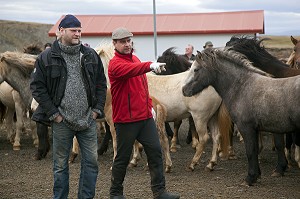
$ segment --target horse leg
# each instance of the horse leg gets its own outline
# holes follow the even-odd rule
[[[252,129],[248,129],[244,128],[246,129],[240,129],[240,132],[243,138],[245,144],[246,152],[248,163],[248,174],[243,184],[246,185],[252,186],[253,184],[257,182],[257,180],[260,176],[261,175],[261,171],[259,166],[258,155],[258,147],[259,149],[258,142],[258,132]]]
[[[218,147],[219,149],[220,143],[220,136],[219,129],[218,127],[216,118],[213,116],[209,122],[208,125],[212,138],[213,143],[212,154],[211,158],[205,169],[205,170],[210,171],[212,171],[213,170],[215,165],[217,165]]]
[[[79,152],[79,144],[77,140],[76,136],[73,137],[73,142],[72,151],[69,159],[69,163],[74,163],[77,156],[78,156]]]
[[[178,120],[180,121],[175,121],[174,124],[174,134],[171,140],[171,144],[170,151],[173,152],[177,152],[177,146],[178,134],[181,123],[182,125],[182,120]]]
[[[165,131],[168,136],[169,137],[173,137],[174,135],[174,133],[170,126],[171,125],[167,122],[165,122]]]
[[[233,146],[233,142],[234,126],[235,126],[233,122],[232,121],[231,126],[229,132],[229,141],[228,154],[228,158],[229,160],[233,160],[237,159]],[[224,155],[221,150],[218,150],[222,152],[219,153],[219,156],[223,159],[227,159],[226,156],[227,155]]]
[[[50,149],[50,144],[48,130],[48,126],[44,124],[37,122],[36,123],[36,129],[39,142],[37,143],[39,143],[37,152],[34,157],[35,160],[40,160],[46,157],[46,156]]]
[[[29,121],[28,121],[30,126],[32,138],[33,140],[33,144],[37,149],[39,145],[38,135],[37,134],[37,129],[35,121],[34,123],[29,117]]]
[[[277,165],[274,171],[273,172],[272,176],[276,176],[275,177],[279,176],[283,176],[288,166],[288,162],[285,155],[284,148],[284,134],[273,134],[274,137],[275,147],[277,151],[278,158]]]
[[[17,121],[16,122],[16,133],[13,146],[13,150],[20,150],[21,145],[20,142],[20,138],[24,125],[24,121],[25,109],[20,96],[18,92],[14,91],[12,93],[15,104],[15,109]]]
[[[291,153],[293,141],[292,133],[286,133],[285,136],[285,152],[286,158],[288,162],[288,167],[291,168],[292,166]],[[274,141],[275,143],[275,140]]]
[[[166,161],[165,166],[165,172],[167,173],[171,172],[172,163],[169,146],[169,141],[167,136],[166,135],[166,129],[165,125],[166,115],[166,111],[164,107],[162,105],[158,104],[156,106],[156,123],[157,131],[159,135],[161,145],[163,149],[165,160]]]
[[[112,138],[111,131],[110,132],[110,127],[107,122],[104,122],[105,128],[105,135],[103,139],[100,144],[98,151],[98,155],[102,155],[106,152],[107,152],[109,144],[109,142]]]
[[[142,145],[137,141],[135,141],[133,148],[133,153],[132,158],[128,166],[132,168],[132,167],[136,167],[137,166],[137,162],[141,159],[141,151],[143,151],[139,149],[142,149]]]
[[[207,123],[205,123],[199,119],[197,121],[196,117],[193,116],[193,117],[195,124],[196,129],[198,134],[199,139],[199,143],[196,146],[196,151],[193,158],[192,157],[192,161],[190,164],[188,168],[189,170],[194,171],[195,167],[195,165],[197,165],[206,145],[207,141],[208,141],[209,137],[207,130]]]
[[[299,168],[300,168],[300,135],[299,133],[295,133],[295,160]]]
[[[199,140],[195,125],[194,121],[192,117],[189,117],[189,131],[191,134],[192,144],[192,148],[194,148],[195,150],[197,143],[198,145]]]
[[[7,132],[7,138],[12,145],[14,143],[15,135],[15,127],[14,127],[15,125],[13,119],[15,110],[9,107],[7,107],[7,112],[5,116],[5,125]]]

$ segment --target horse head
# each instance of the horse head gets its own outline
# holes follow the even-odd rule
[[[288,60],[288,62],[287,63],[291,66],[289,67],[300,69],[300,40],[295,39],[292,35],[291,38],[290,36],[291,40],[294,45],[294,47],[293,52]]]
[[[29,45],[23,48],[23,52],[28,54],[37,55],[41,53],[43,51],[42,48],[41,48],[36,44],[32,44],[30,45]]]
[[[166,71],[164,71],[158,75],[168,75],[175,74],[183,72],[187,70],[191,67],[191,63],[183,57],[175,53],[175,47],[170,47],[162,53],[162,55],[158,57],[157,61],[159,62],[166,63]]]
[[[214,56],[214,51],[216,51],[216,49],[208,48],[202,51],[203,52],[197,51],[197,53],[196,58],[192,65],[186,80],[184,86],[182,87],[183,95],[186,96],[192,96],[200,92],[211,84],[211,82],[215,77],[215,73],[211,72],[210,68],[214,65],[215,61]]]

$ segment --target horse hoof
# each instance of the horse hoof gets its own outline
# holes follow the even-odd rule
[[[284,175],[278,172],[274,171],[273,172],[271,176],[274,177],[282,177]]]
[[[251,184],[250,184],[245,181],[242,183],[241,182],[241,186],[244,186],[249,187],[253,185]]]
[[[33,159],[36,160],[41,160],[42,158],[40,154],[38,153],[37,153],[33,155]]]
[[[193,168],[195,167],[191,165],[187,167],[186,170],[187,171],[192,171],[193,172],[195,168]]]
[[[205,172],[206,171],[210,172],[214,170],[214,169],[208,166],[206,166],[205,168]]]
[[[130,164],[129,162],[128,167],[131,168],[137,167],[137,164],[131,163]]]
[[[173,153],[177,152],[177,149],[176,148],[172,148],[169,150]]]
[[[13,150],[15,151],[19,151],[21,149],[20,146],[13,146]]]
[[[170,173],[171,171],[171,166],[166,166],[165,171],[165,173]]]

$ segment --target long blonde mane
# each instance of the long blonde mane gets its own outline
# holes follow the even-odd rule
[[[108,68],[109,62],[114,55],[114,47],[111,43],[105,42],[107,43],[102,43],[98,46],[95,48],[94,48],[97,53],[100,57],[103,64],[104,70],[104,72],[106,76],[107,82],[108,87],[110,87],[108,76]]]
[[[6,63],[7,67],[16,67],[23,72],[25,76],[29,76],[33,70],[34,68],[34,64],[36,60],[37,56],[36,55],[32,55],[16,51],[15,52],[9,51],[7,51],[1,54],[0,55],[0,62],[2,66],[1,65],[0,70],[5,70],[4,65],[2,64]]]
[[[289,57],[287,63],[291,68],[293,68],[300,69],[300,68],[297,67],[294,60],[295,55],[295,51],[293,51]]]

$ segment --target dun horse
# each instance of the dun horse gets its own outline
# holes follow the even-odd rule
[[[218,50],[214,49],[208,49],[202,53],[198,52],[196,60],[193,64],[182,91],[185,96],[191,96],[195,95],[211,85],[212,85],[222,98],[228,109],[232,119],[240,131],[244,139],[248,163],[248,174],[245,180],[246,185],[253,185],[261,175],[258,158],[258,135],[259,131],[264,131],[276,133],[284,133],[298,131],[300,130],[300,112],[299,108],[300,104],[299,100],[300,94],[300,77],[294,77],[277,79],[268,77],[266,73],[254,67],[247,59],[243,59],[238,53]]]

